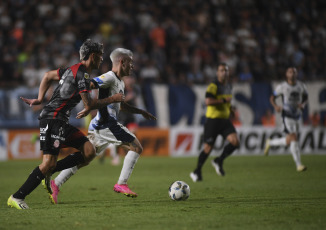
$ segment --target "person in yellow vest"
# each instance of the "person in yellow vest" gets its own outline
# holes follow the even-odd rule
[[[202,181],[202,168],[204,164],[211,152],[218,135],[220,135],[229,142],[224,148],[222,154],[211,162],[218,175],[222,176],[226,175],[223,169],[223,161],[229,156],[239,147],[239,140],[234,126],[230,120],[230,115],[232,112],[231,102],[232,98],[232,86],[228,83],[229,73],[229,67],[224,63],[220,63],[216,73],[217,79],[209,85],[206,91],[205,102],[207,106],[206,117],[204,128],[204,149],[200,152],[196,169],[192,172],[190,174],[191,179],[195,182]]]

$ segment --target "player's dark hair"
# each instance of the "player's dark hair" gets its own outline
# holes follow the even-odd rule
[[[80,54],[80,60],[87,60],[89,58],[90,54],[94,53],[98,53],[103,54],[103,44],[98,42],[94,42],[90,39],[87,39],[82,45],[80,48],[79,52]]]
[[[218,68],[220,66],[228,66],[226,63],[222,62],[218,64]]]

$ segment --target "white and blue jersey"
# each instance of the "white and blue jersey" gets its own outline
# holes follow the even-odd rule
[[[114,95],[118,93],[124,93],[125,85],[123,81],[116,76],[114,72],[110,71],[106,73],[93,79],[92,80],[99,89],[99,99],[103,99]],[[105,107],[99,109],[97,114],[92,120],[89,126],[89,130],[97,130],[107,128],[116,123],[120,108],[120,102],[115,103],[111,103]]]
[[[306,87],[302,82],[298,81],[297,81],[295,85],[291,85],[286,82],[279,84],[276,88],[274,92],[274,97],[282,96],[283,107],[282,114],[283,117],[287,117],[298,120],[301,116],[302,112],[299,106],[302,102],[304,94],[305,95],[307,95],[307,91]]]
[[[88,137],[91,143],[95,146],[97,155],[101,154],[108,146],[110,144],[119,145],[126,144],[130,143],[134,141],[135,137],[128,129],[117,121],[121,102],[110,104],[106,107],[99,109],[96,116],[91,120],[88,131]],[[118,93],[124,93],[124,89],[125,85],[123,81],[116,76],[114,72],[110,71],[100,76],[92,79],[93,83],[99,88],[99,99],[106,98]]]

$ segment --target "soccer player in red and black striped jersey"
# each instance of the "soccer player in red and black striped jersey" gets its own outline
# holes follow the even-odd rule
[[[47,72],[42,79],[39,90],[39,94],[37,99],[32,99],[20,98],[26,103],[31,106],[41,104],[48,89],[53,81],[60,81],[54,92],[50,100],[44,107],[39,117],[40,123],[40,147],[43,152],[43,160],[41,164],[35,168],[29,176],[24,184],[19,188],[17,192],[10,196],[8,200],[8,206],[20,209],[27,209],[29,208],[23,199],[28,195],[40,184],[43,179],[47,177],[46,181],[50,182],[50,176],[55,172],[81,164],[87,164],[96,156],[94,147],[82,132],[68,123],[71,111],[82,99],[84,106],[87,111],[100,108],[112,103],[124,101],[124,95],[120,93],[103,99],[92,99],[89,93],[90,89],[90,74],[93,69],[98,69],[103,59],[103,44],[94,42],[89,39],[83,43],[80,49],[80,58],[81,62],[68,68],[61,68]],[[57,162],[57,160],[60,149],[67,146],[74,147],[80,151],[72,154]]]

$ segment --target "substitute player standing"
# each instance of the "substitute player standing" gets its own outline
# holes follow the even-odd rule
[[[118,193],[122,193],[130,197],[137,197],[137,194],[129,188],[127,182],[140,155],[143,149],[140,143],[133,133],[117,121],[117,119],[120,109],[127,112],[133,113],[142,114],[144,118],[151,120],[156,120],[156,117],[146,111],[134,107],[124,102],[117,102],[109,105],[98,110],[97,114],[90,123],[88,131],[88,138],[95,147],[97,156],[100,154],[106,149],[109,144],[119,145],[129,150],[125,158],[118,182],[114,186],[113,190]],[[122,48],[117,48],[109,55],[112,62],[112,70],[96,78],[92,79],[91,88],[99,88],[99,99],[110,97],[115,94],[118,93],[124,94],[125,86],[123,78],[131,75],[133,68],[133,53],[129,50]],[[50,195],[51,202],[56,204],[60,186],[67,181],[83,165],[81,165],[62,171],[51,183],[51,190],[48,191]],[[86,109],[78,113],[78,118],[85,116],[90,112]]]
[[[213,148],[213,146],[218,135],[222,135],[224,139],[227,139],[229,143],[224,147],[221,157],[217,157],[211,162],[218,175],[224,176],[223,163],[226,157],[232,154],[239,146],[239,142],[235,128],[229,118],[231,113],[232,87],[228,82],[229,74],[229,67],[224,63],[218,64],[217,75],[217,80],[209,85],[207,89],[205,102],[207,106],[206,117],[204,128],[204,148],[201,152],[198,158],[197,168],[192,172],[190,174],[191,179],[195,182],[202,181],[202,167],[207,159]]]
[[[273,106],[276,112],[281,112],[283,120],[284,131],[287,135],[285,137],[272,139],[267,139],[265,147],[264,153],[267,157],[271,146],[290,146],[290,150],[295,163],[297,171],[300,172],[304,171],[308,168],[303,165],[301,161],[300,150],[298,140],[299,123],[302,115],[302,111],[306,105],[308,100],[308,96],[307,92],[306,87],[303,83],[297,80],[297,71],[295,67],[288,67],[286,71],[286,81],[278,85],[277,86],[273,94],[270,98],[270,102]],[[276,105],[275,99],[280,96],[282,97],[283,106]]]

